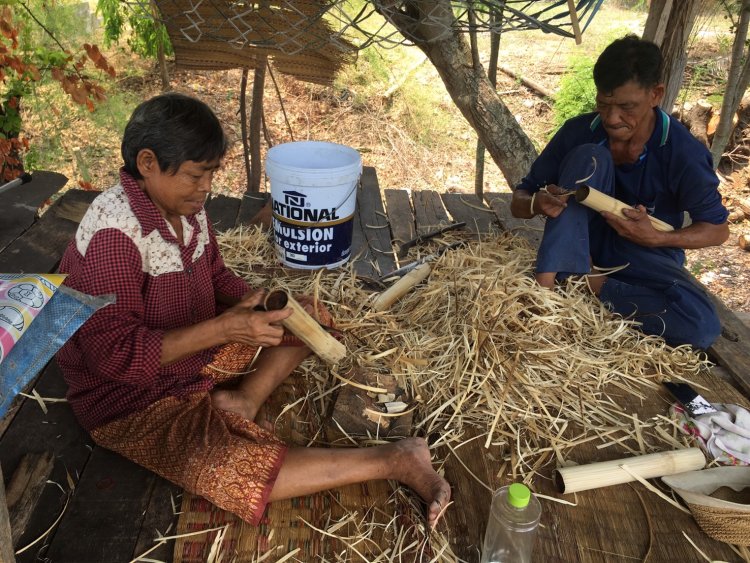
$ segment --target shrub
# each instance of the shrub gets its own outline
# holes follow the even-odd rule
[[[583,113],[594,111],[595,107],[596,88],[593,79],[593,67],[596,59],[580,55],[572,58],[568,73],[562,78],[559,89],[556,95],[553,109],[555,127],[551,134],[555,132],[569,119]]]

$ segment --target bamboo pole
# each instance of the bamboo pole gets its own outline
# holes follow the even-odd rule
[[[390,287],[378,295],[373,301],[372,306],[375,311],[380,312],[387,310],[392,304],[403,296],[411,289],[428,277],[431,271],[430,263],[425,263],[421,264],[403,276]]]
[[[628,218],[622,213],[623,209],[632,209],[632,207],[619,200],[616,199],[588,186],[582,185],[575,191],[575,198],[577,202],[586,206],[599,212],[606,211],[614,214],[624,219]],[[674,231],[673,227],[667,223],[649,215],[649,219],[656,230],[664,232]]]
[[[706,465],[705,456],[699,448],[687,448],[687,449],[656,453],[578,466],[558,468],[554,473],[555,484],[559,492],[567,494],[602,487],[635,481],[633,474],[645,479],[701,469]],[[623,465],[627,466],[628,471],[623,469]]]
[[[346,347],[334,338],[321,327],[320,323],[307,313],[297,300],[283,290],[276,290],[267,294],[264,303],[266,310],[279,310],[289,306],[294,313],[282,321],[282,325],[300,339],[317,355],[326,362],[330,364],[338,364],[346,355]]]

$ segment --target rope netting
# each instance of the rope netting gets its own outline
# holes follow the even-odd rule
[[[172,41],[178,64],[198,68],[228,68],[253,66],[253,59],[264,55],[271,56],[278,70],[315,82],[328,81],[340,66],[353,60],[358,50],[374,44],[387,48],[424,41],[424,30],[429,30],[429,41],[435,41],[453,33],[470,31],[494,33],[536,29],[566,37],[573,37],[589,25],[603,0],[553,1],[503,0],[375,0],[371,1],[339,0],[262,0],[258,2],[231,0],[153,0]],[[127,0],[128,7],[145,17],[152,17],[151,0]]]

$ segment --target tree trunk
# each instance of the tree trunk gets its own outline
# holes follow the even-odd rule
[[[708,124],[712,115],[713,107],[704,100],[700,100],[693,104],[685,104],[683,115],[681,120],[688,128],[693,136],[708,148]]]
[[[162,86],[162,92],[166,92],[171,89],[170,80],[166,62],[166,59],[163,35],[157,35],[157,58]],[[151,2],[152,13],[154,17],[154,25],[159,25],[161,15],[160,14],[158,7],[154,1]]]
[[[399,3],[375,1],[376,9],[408,39],[414,42],[428,57],[440,75],[450,96],[465,118],[477,133],[479,139],[485,146],[500,170],[512,190],[528,171],[537,154],[533,144],[499,97],[482,67],[474,68],[470,49],[461,33],[455,29],[450,0],[407,0]]]
[[[260,141],[262,125],[263,111],[263,97],[265,81],[267,58],[266,56],[261,56],[258,61],[258,65],[254,72],[251,109],[249,127],[249,133],[251,160],[251,176],[250,191],[259,193],[262,176],[261,171],[261,158]]]
[[[162,86],[162,92],[166,92],[171,89],[170,80],[166,62],[165,50],[163,45],[160,41],[157,46],[157,58],[159,66]]]
[[[718,166],[732,131],[734,116],[750,80],[750,57],[745,51],[745,46],[750,18],[750,0],[743,0],[740,10],[740,15],[732,50],[731,59],[726,88],[721,108],[719,122],[711,145],[714,167]],[[745,55],[744,66],[742,60]]]
[[[662,44],[664,37],[666,26],[673,3],[673,0],[651,0],[648,13],[647,19],[642,37],[643,39],[654,42],[658,45]]]
[[[673,107],[683,80],[683,75],[687,61],[687,42],[697,16],[700,0],[683,0],[674,3],[669,13],[669,18],[666,25],[663,41],[660,45],[664,60],[663,81],[667,87],[661,105],[662,109],[668,113],[672,113]]]
[[[248,136],[248,129],[247,106],[246,99],[248,78],[249,72],[247,68],[243,68],[242,72],[239,109],[240,117],[241,133],[243,149],[243,157],[246,174],[246,191],[251,191],[252,181],[252,177],[250,157],[250,150]]]

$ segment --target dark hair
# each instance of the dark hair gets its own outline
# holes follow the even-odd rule
[[[144,149],[151,149],[155,154],[161,171],[174,174],[185,161],[205,162],[220,159],[227,151],[227,140],[219,120],[213,112],[204,102],[183,94],[171,92],[156,96],[140,104],[134,111],[125,129],[121,146],[124,169],[136,179],[142,178],[138,170],[136,161],[138,153]]]
[[[662,70],[662,57],[659,47],[652,42],[640,39],[635,35],[631,34],[616,40],[604,49],[594,66],[593,73],[594,81],[598,91],[605,93],[609,93],[631,80],[636,81],[642,88],[650,88],[660,83]]]

